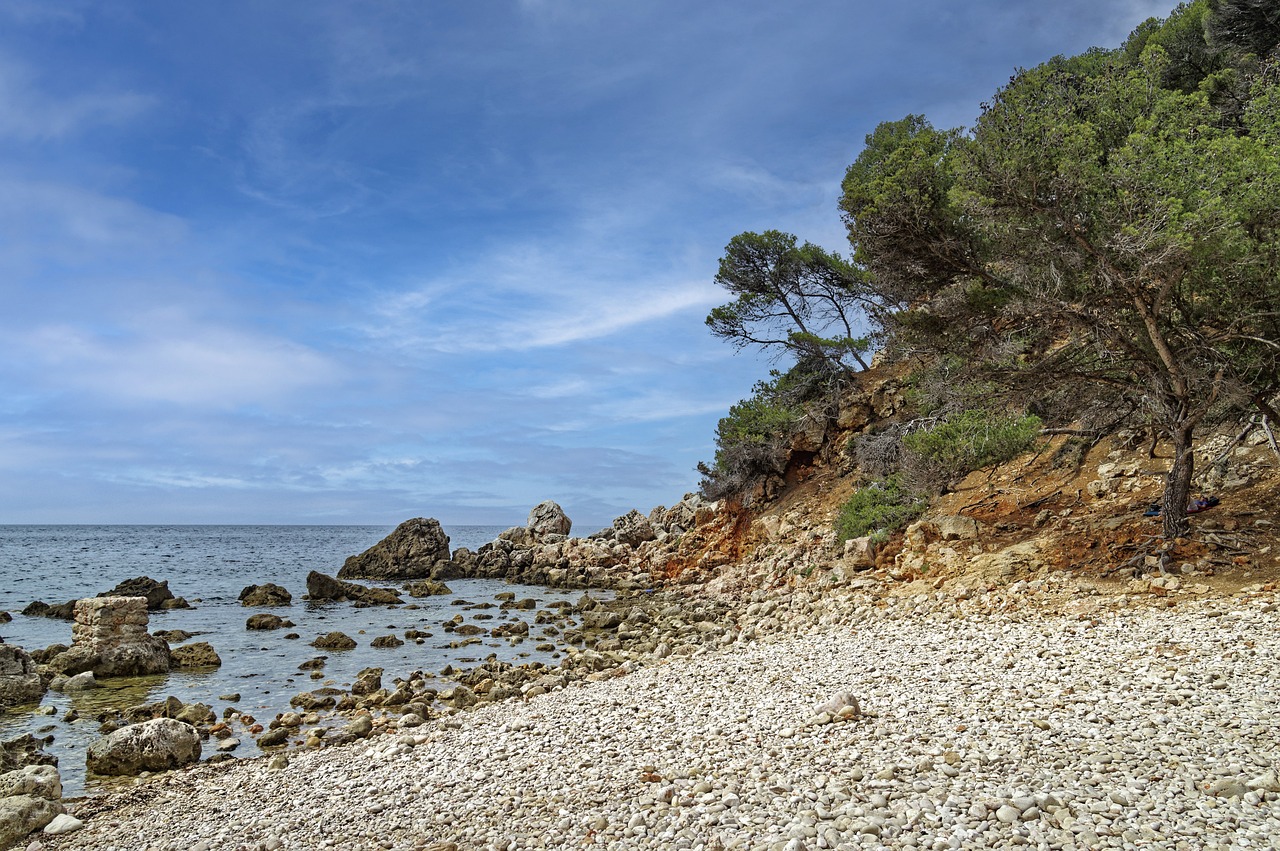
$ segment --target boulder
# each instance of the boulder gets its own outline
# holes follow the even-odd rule
[[[30,765],[0,774],[0,799],[19,795],[24,795],[52,800],[60,800],[62,796],[62,785],[58,769],[51,765]]]
[[[337,574],[340,579],[358,578],[384,580],[404,580],[430,577],[437,565],[449,563],[449,539],[438,521],[432,518],[416,518],[403,522],[388,536],[363,553],[348,558]]]
[[[310,645],[320,649],[347,650],[354,649],[357,645],[356,641],[340,631],[334,631],[315,639]]]
[[[253,606],[274,607],[291,605],[292,597],[289,591],[281,586],[271,583],[246,586],[240,593],[238,598],[242,605],[248,607]]]
[[[207,642],[198,642],[171,649],[171,665],[173,669],[182,670],[197,668],[207,668],[220,667],[223,662],[211,644]]]
[[[942,517],[938,522],[938,528],[941,539],[945,541],[974,539],[978,537],[979,531],[978,521],[973,518],[959,515]]]
[[[46,684],[37,671],[35,662],[22,648],[15,645],[0,644],[0,708],[41,702],[46,690]]]
[[[542,541],[549,535],[568,535],[571,529],[572,523],[560,506],[553,501],[548,500],[537,505],[531,510],[527,520],[526,527],[535,541]]]
[[[444,583],[435,579],[422,579],[409,583],[406,587],[406,591],[410,596],[417,597],[423,597],[445,595],[452,593],[451,589]]]
[[[306,578],[309,598],[312,602],[331,601],[349,601],[380,605],[400,604],[404,601],[391,589],[379,588],[372,588],[334,578],[316,571],[311,571]]]
[[[148,577],[144,576],[123,581],[110,591],[98,594],[97,597],[144,597],[146,601],[146,609],[153,611],[165,609],[190,607],[185,599],[176,597],[171,592],[166,581],[159,582]]]
[[[268,613],[261,613],[250,616],[246,622],[246,629],[251,630],[273,630],[283,628],[290,628],[296,625],[291,621],[281,618],[280,616]]]
[[[65,810],[60,802],[27,795],[16,795],[0,799],[0,848],[7,848],[17,843],[34,831],[42,829]]]
[[[76,605],[76,619],[72,629],[73,643],[69,649],[52,658],[48,664],[53,671],[70,676],[86,671],[93,671],[97,677],[136,676],[169,672],[171,664],[170,650],[165,641],[147,632],[148,617],[145,597],[97,597],[78,601]]]
[[[635,547],[644,542],[654,540],[657,536],[655,530],[647,517],[634,509],[624,515],[615,519],[612,524],[615,532],[615,540],[629,547]]]
[[[190,725],[170,718],[158,718],[146,722],[128,725],[92,743],[87,750],[86,764],[90,771],[105,775],[136,775],[143,771],[163,771],[198,762],[201,752],[200,734]]]

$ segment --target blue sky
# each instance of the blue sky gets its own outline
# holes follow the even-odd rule
[[[522,522],[532,504],[555,498],[585,532],[630,509],[672,503],[697,486],[696,462],[712,457],[715,423],[771,365],[709,337],[702,319],[725,298],[712,281],[724,244],[740,231],[778,228],[842,253],[848,248],[835,206],[843,173],[876,123],[922,112],[938,126],[966,125],[1014,69],[1095,45],[1116,46],[1141,19],[1169,12],[1169,0],[907,0],[897,3],[827,0],[708,2],[569,0],[208,3],[4,0],[0,15],[0,523],[391,523],[425,514],[449,524]]]

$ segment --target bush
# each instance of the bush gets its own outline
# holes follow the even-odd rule
[[[705,497],[716,499],[741,492],[759,477],[770,474],[780,474],[785,467],[787,449],[791,436],[804,414],[803,410],[792,404],[778,390],[779,380],[757,384],[751,397],[731,407],[728,415],[720,420],[716,432],[716,451],[713,465],[699,464],[698,469],[704,475],[700,489]]]
[[[928,500],[904,487],[901,475],[895,474],[881,481],[873,482],[856,491],[842,507],[836,521],[835,529],[840,540],[844,541],[874,533],[889,533],[905,525],[920,515],[927,508]]]
[[[934,485],[948,485],[974,470],[1010,460],[1032,446],[1040,432],[1041,420],[1033,415],[1022,416],[980,409],[970,409],[951,416],[935,425],[905,434],[902,445],[912,457],[915,484],[920,487],[926,483],[920,479],[928,479]]]

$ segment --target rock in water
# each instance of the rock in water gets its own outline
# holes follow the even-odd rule
[[[400,524],[390,535],[361,554],[348,558],[338,573],[339,579],[356,578],[387,580],[427,578],[438,565],[447,565],[450,557],[449,540],[438,521],[432,518],[415,518]]]
[[[201,750],[199,733],[190,725],[173,719],[160,718],[126,726],[91,744],[86,754],[86,766],[93,772],[106,775],[135,775],[143,771],[160,771],[179,767],[199,761]]]
[[[45,683],[36,670],[36,664],[22,648],[15,645],[0,644],[0,707],[13,706],[40,702],[46,690]]]
[[[296,625],[291,621],[284,619],[277,615],[266,613],[251,615],[246,622],[246,629],[251,630],[272,630],[284,628],[290,628]]]
[[[211,644],[207,642],[198,642],[171,649],[172,668],[181,670],[186,669],[220,667],[223,662]]]
[[[402,599],[391,589],[366,587],[358,584],[340,580],[312,570],[307,577],[308,596],[311,601],[318,602],[327,600],[340,601],[346,600],[371,604],[386,605],[403,603]]]
[[[246,586],[240,593],[238,598],[242,605],[247,607],[254,606],[274,607],[292,605],[292,596],[288,590],[274,583],[264,583],[266,584]]]
[[[155,610],[190,607],[184,598],[175,597],[168,587],[168,581],[158,582],[148,577],[144,576],[123,581],[110,591],[97,594],[98,597],[145,597],[147,610]]]

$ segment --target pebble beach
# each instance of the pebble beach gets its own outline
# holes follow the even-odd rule
[[[348,746],[289,752],[287,760],[240,760],[154,776],[125,791],[70,804],[85,826],[72,834],[32,837],[30,848],[63,851],[275,851],[279,849],[473,849],[598,848],[628,849],[1101,848],[1230,849],[1280,848],[1279,614],[1274,593],[1187,596],[1175,608],[1119,599],[1082,610],[1008,605],[1009,611],[983,610],[941,594],[886,598],[850,591],[751,604],[719,646],[616,669],[534,698],[484,705],[423,726],[401,727],[389,718],[372,738]]]

